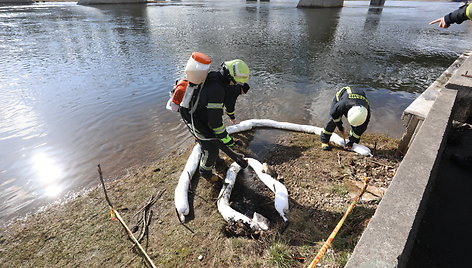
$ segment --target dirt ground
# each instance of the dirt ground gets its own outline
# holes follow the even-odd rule
[[[220,188],[220,184],[212,184],[196,176],[192,181],[189,202],[192,208],[191,215],[185,224],[181,224],[176,215],[174,203],[174,190],[183,167],[191,151],[191,146],[177,150],[167,157],[149,165],[129,170],[128,174],[114,181],[107,179],[107,167],[102,167],[110,199],[131,229],[138,220],[134,215],[144,206],[153,194],[161,195],[151,208],[153,212],[147,238],[141,243],[157,267],[306,267],[312,260],[340,219],[356,194],[360,191],[362,176],[370,179],[366,200],[360,202],[351,213],[321,261],[321,267],[344,267],[360,236],[373,214],[381,197],[394,175],[400,161],[394,154],[398,141],[381,135],[367,134],[363,135],[363,143],[372,150],[374,157],[365,157],[335,147],[332,151],[320,151],[319,136],[300,133],[289,133],[274,144],[270,153],[260,159],[250,151],[240,147],[240,152],[269,164],[279,180],[288,188],[290,199],[289,225],[284,224],[273,207],[273,195],[271,191],[257,183],[254,175],[249,171],[238,177],[231,200],[233,208],[250,215],[254,210],[270,219],[271,229],[265,232],[241,233],[223,219],[217,210],[216,201]],[[65,204],[57,205],[0,229],[0,262],[2,267],[147,267],[141,256],[137,254],[123,227],[111,218],[102,188],[98,187]],[[251,141],[254,132],[236,135],[247,144]],[[223,174],[228,163],[218,170]]]

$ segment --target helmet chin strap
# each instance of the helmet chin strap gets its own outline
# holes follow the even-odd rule
[[[228,78],[230,83],[232,82],[235,86],[237,83],[234,78],[230,75],[229,71],[224,64],[223,62],[221,65],[222,68],[221,71],[220,71],[223,76]]]

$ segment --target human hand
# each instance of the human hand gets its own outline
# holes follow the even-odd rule
[[[447,28],[451,25],[446,24],[444,17],[440,18],[439,18],[430,22],[429,24],[431,24],[429,25],[437,23],[439,22],[438,28],[439,27],[443,28]]]
[[[241,87],[241,88],[245,95],[247,93],[250,88],[250,86],[246,83],[244,83]]]
[[[235,119],[230,119],[230,120],[233,125],[238,124],[237,120]]]
[[[233,139],[235,144],[235,145],[239,146],[243,146],[244,144],[241,140],[237,139]]]
[[[354,143],[350,141],[348,142],[344,145],[344,149],[346,150],[350,150],[348,151],[352,150],[353,144]]]

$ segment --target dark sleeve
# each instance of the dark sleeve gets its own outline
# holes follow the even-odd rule
[[[230,119],[234,120],[235,118],[235,113],[234,104],[231,108],[231,106],[225,106],[225,109],[226,113]]]
[[[332,120],[336,125],[338,128],[338,129],[342,128],[343,123],[342,122],[342,117],[343,113],[342,112],[343,100],[337,101],[336,102],[336,97],[333,101],[330,112],[330,115]]]
[[[464,5],[458,9],[444,16],[445,22],[448,25],[455,23],[460,24],[464,21],[470,19],[470,10],[469,5],[471,4],[467,4],[465,5]]]
[[[207,110],[208,121],[208,125],[213,132],[216,138],[220,139],[223,143],[229,146],[234,145],[234,142],[227,132],[224,124],[222,119],[224,106],[224,90],[219,88],[213,91],[208,97],[208,102],[206,106]]]
[[[239,97],[240,90],[241,90],[239,85],[229,85],[227,89],[227,94],[225,95],[225,99],[224,104],[226,113],[230,118],[231,119],[235,119],[235,105],[238,95]]]

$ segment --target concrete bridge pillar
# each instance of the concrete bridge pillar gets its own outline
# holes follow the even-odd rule
[[[146,0],[78,0],[78,3],[76,4],[83,5],[92,5],[111,4],[130,4],[145,3],[148,1]]]
[[[371,0],[370,3],[371,6],[383,6],[385,2],[385,0]]]
[[[297,6],[297,8],[321,8],[338,7],[342,7],[344,2],[344,0],[300,0]]]

